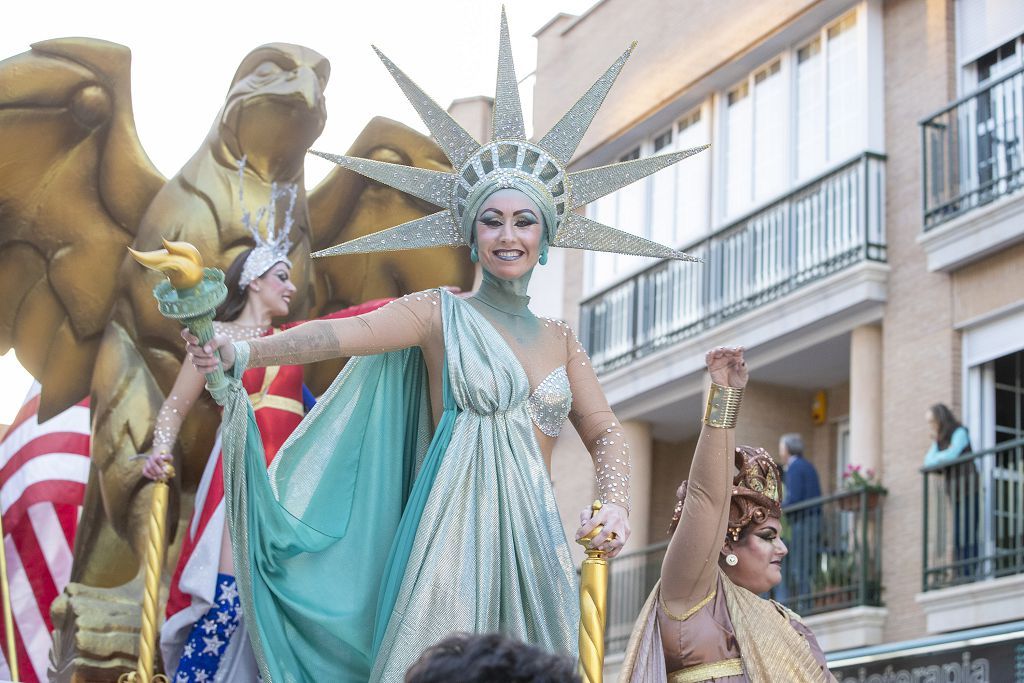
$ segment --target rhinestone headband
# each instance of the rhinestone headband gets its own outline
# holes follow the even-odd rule
[[[282,186],[272,183],[270,187],[270,198],[267,205],[259,208],[254,216],[244,205],[244,170],[247,157],[243,156],[238,162],[239,176],[239,201],[242,206],[242,221],[254,239],[255,245],[245,262],[239,280],[239,287],[243,290],[254,280],[260,277],[277,263],[282,262],[291,267],[291,262],[288,257],[292,244],[289,238],[290,230],[294,222],[293,213],[297,198],[298,188],[293,184]],[[276,208],[279,201],[285,197],[288,201],[282,224],[278,230]]]

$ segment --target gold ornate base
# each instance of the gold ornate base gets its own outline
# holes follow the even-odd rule
[[[123,674],[118,678],[118,683],[146,683],[136,671]],[[168,678],[162,674],[157,674],[151,679],[151,683],[169,683]]]
[[[139,590],[134,582],[114,588],[98,588],[71,582],[54,602],[51,611],[54,628],[48,675],[51,682],[66,683],[116,683],[123,674],[134,673],[137,666],[140,628]]]

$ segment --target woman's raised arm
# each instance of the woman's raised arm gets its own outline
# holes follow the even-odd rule
[[[728,423],[706,415],[692,462],[679,523],[672,537],[663,562],[661,593],[667,607],[673,614],[683,614],[709,595],[714,585],[719,555],[725,541],[734,468],[735,429],[710,425]],[[747,383],[747,373],[742,350],[719,348],[709,352],[706,361],[712,383],[709,405],[720,405],[725,397],[721,388],[742,389]]]

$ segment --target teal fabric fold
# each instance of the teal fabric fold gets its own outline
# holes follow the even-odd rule
[[[376,659],[404,577],[424,508],[434,484],[444,453],[450,442],[457,412],[450,386],[447,363],[444,362],[443,412],[430,447],[415,481],[389,555],[377,607],[377,615],[371,651],[371,661]]]

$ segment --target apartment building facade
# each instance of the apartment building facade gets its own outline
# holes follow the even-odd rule
[[[739,441],[775,449],[782,433],[801,432],[822,482],[823,498],[789,511],[795,518],[812,507],[823,515],[820,536],[806,544],[814,569],[798,605],[845,677],[901,666],[955,666],[995,666],[1024,636],[1024,504],[1024,4],[1014,0],[780,0],[769,3],[734,0],[602,0],[581,16],[558,15],[539,30],[533,129],[542,134],[634,39],[639,44],[578,151],[575,166],[583,168],[711,143],[710,150],[589,205],[588,216],[703,257],[703,264],[658,262],[615,255],[567,252],[556,267],[564,295],[558,312],[576,327],[630,440],[633,460],[633,535],[627,555],[613,563],[609,647],[611,672],[645,592],[656,577],[678,482],[685,478],[699,427],[704,388],[703,354],[714,345],[744,345],[753,371],[738,430]],[[587,455],[569,429],[556,449],[552,476],[568,530],[593,496]],[[973,451],[951,464],[922,469],[930,441],[924,413],[939,401],[951,407],[969,429]],[[888,494],[850,487],[842,475],[850,465],[872,470]]]

